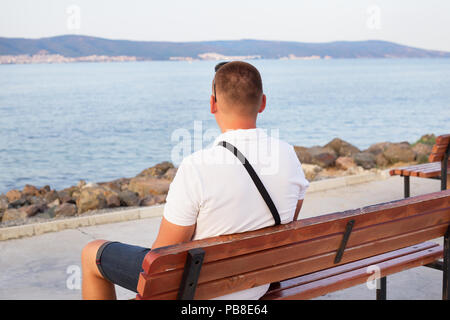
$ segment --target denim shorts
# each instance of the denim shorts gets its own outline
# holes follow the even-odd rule
[[[142,264],[146,254],[150,251],[150,249],[138,246],[130,245],[118,242],[105,242],[97,251],[96,263],[100,272],[104,278],[113,283],[132,291],[137,292],[137,286],[140,274],[142,270]]]

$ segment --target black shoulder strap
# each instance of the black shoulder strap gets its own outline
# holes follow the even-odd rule
[[[275,225],[279,225],[281,222],[279,214],[271,198],[259,177],[249,162],[241,152],[235,147],[231,144],[224,141],[222,141],[217,144],[224,147],[231,151],[241,162],[249,174],[258,190],[266,203],[275,221]]]

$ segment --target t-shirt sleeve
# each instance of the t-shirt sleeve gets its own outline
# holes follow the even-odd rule
[[[306,192],[309,186],[309,182],[305,177],[304,171],[298,158],[293,147],[292,146],[292,150],[291,155],[295,164],[295,168],[294,178],[295,182],[299,187],[298,201],[299,200],[303,200],[305,197]]]
[[[190,226],[195,224],[200,207],[202,193],[201,190],[201,181],[194,165],[187,158],[182,161],[172,182],[170,185],[167,197],[163,215],[165,219],[174,224],[182,226]]]

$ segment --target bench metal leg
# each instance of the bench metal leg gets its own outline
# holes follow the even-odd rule
[[[449,227],[444,237],[444,247],[443,272],[443,300],[450,300],[450,227]]]
[[[381,277],[383,278],[377,279],[376,299],[377,300],[386,300],[387,298],[387,281],[386,277]]]
[[[447,169],[449,157],[450,157],[450,144],[449,144],[442,160],[441,165],[441,190],[446,190],[447,188],[448,169]]]
[[[410,176],[404,176],[404,196],[405,198],[409,198],[410,196]]]
[[[446,190],[447,188],[448,168],[447,170],[448,159],[448,155],[447,155],[443,157],[445,158],[444,159],[441,164],[441,190]]]

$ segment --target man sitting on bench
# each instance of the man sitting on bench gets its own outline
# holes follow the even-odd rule
[[[213,93],[210,99],[210,108],[222,133],[215,141],[212,147],[193,153],[182,161],[170,187],[159,232],[152,248],[161,247],[220,235],[238,233],[259,229],[281,223],[285,224],[297,219],[309,183],[305,178],[301,165],[292,146],[285,142],[267,135],[265,131],[256,127],[257,115],[265,109],[266,97],[263,93],[261,76],[256,68],[248,63],[236,61],[217,65],[213,85]],[[82,252],[82,295],[84,299],[116,299],[114,284],[136,292],[139,276],[144,258],[150,249],[121,243],[102,240],[95,240],[86,245]],[[268,284],[218,297],[217,299],[259,299],[268,290]]]

